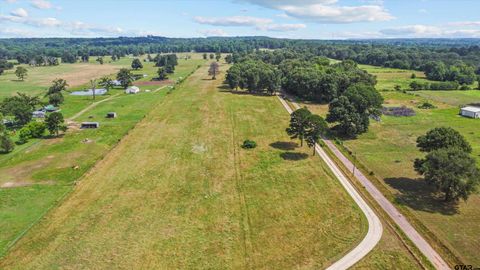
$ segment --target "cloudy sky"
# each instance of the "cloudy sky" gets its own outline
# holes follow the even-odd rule
[[[176,37],[235,36],[258,35],[277,37],[319,39],[425,37],[480,37],[480,0],[474,0],[189,0],[20,0],[0,0],[0,37],[68,37],[135,36],[156,35]]]

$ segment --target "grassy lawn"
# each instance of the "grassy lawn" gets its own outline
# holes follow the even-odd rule
[[[284,130],[288,123],[288,115],[274,97],[239,95],[221,91],[218,87],[222,80],[212,81],[207,79],[208,66],[205,65],[184,83],[167,96],[160,106],[156,106],[136,128],[130,131],[118,146],[76,185],[73,193],[25,236],[0,263],[1,268],[47,269],[52,268],[160,268],[168,269],[187,268],[207,269],[258,268],[288,269],[293,268],[323,268],[346,252],[361,240],[366,231],[366,222],[360,211],[318,157],[310,157],[310,150],[300,148],[290,141]],[[239,146],[246,137],[258,142],[257,149],[245,150]],[[109,140],[107,135],[97,140]]]
[[[77,63],[75,64],[61,64],[57,66],[37,67],[31,67],[27,65],[22,65],[28,69],[28,77],[23,81],[18,81],[15,75],[15,69],[6,70],[4,74],[0,76],[0,100],[4,97],[13,95],[17,92],[25,92],[32,95],[43,94],[51,84],[54,79],[61,78],[65,79],[71,87],[77,87],[87,83],[91,78],[97,78],[114,73],[119,70],[121,66],[119,65],[106,64],[102,65],[90,63]]]
[[[412,80],[410,75],[415,74],[417,79],[413,79],[420,82],[427,81],[423,72],[416,71],[412,70],[406,70],[391,68],[385,68],[376,66],[364,65],[359,65],[359,68],[363,69],[367,71],[371,74],[377,76],[377,89],[380,91],[389,91],[393,90],[395,85],[399,85],[403,89],[409,89],[409,85]]]
[[[480,104],[480,90],[472,90],[464,91],[458,90],[460,91],[418,91],[412,92],[419,95],[422,97],[442,103],[446,103],[452,106],[464,106],[470,104]]]
[[[423,155],[416,149],[416,138],[434,127],[446,126],[454,128],[464,135],[473,147],[473,155],[480,166],[480,121],[458,116],[458,105],[478,102],[480,96],[479,91],[422,91],[410,93],[405,93],[389,91],[381,91],[387,106],[405,106],[415,109],[417,116],[409,117],[399,117],[383,116],[381,122],[372,121],[368,132],[353,140],[344,141],[344,145],[347,149],[355,154],[358,161],[366,167],[367,173],[372,171],[387,194],[394,202],[418,220],[460,259],[467,264],[480,265],[480,260],[477,252],[480,248],[479,234],[480,230],[480,196],[476,193],[466,202],[460,202],[457,206],[444,204],[441,199],[432,197],[431,190],[413,170],[413,160]],[[392,73],[392,69],[385,69],[384,73],[380,67],[368,67],[369,72],[373,71],[379,82],[378,90],[388,85],[400,84],[401,80],[408,85],[410,71]],[[325,116],[328,111],[328,105],[308,104],[310,109]],[[436,105],[438,109],[428,110],[417,109],[418,104],[428,99]]]
[[[68,131],[66,135],[60,138],[40,139],[31,140],[27,143],[16,147],[13,153],[0,155],[0,186],[15,186],[11,188],[0,188],[0,255],[7,249],[14,239],[40,217],[67,192],[71,191],[76,181],[112,148],[137,123],[157,104],[166,96],[167,89],[154,93],[142,92],[136,95],[127,95],[120,89],[112,89],[108,96],[97,97],[96,102],[115,95],[119,95],[102,103],[75,119],[76,122],[87,121],[99,121],[102,127],[97,130],[80,130],[73,128]],[[93,102],[91,97],[66,96],[66,100],[62,107],[62,112],[67,119]],[[197,68],[199,60],[181,60],[177,68],[178,74],[171,75],[175,78],[186,75]],[[111,111],[117,112],[119,118],[113,119],[105,119],[105,114]],[[153,76],[153,68],[150,67],[146,72]],[[75,88],[81,89],[87,86],[79,86]]]

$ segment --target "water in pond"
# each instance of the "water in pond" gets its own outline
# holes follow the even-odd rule
[[[87,89],[89,90],[80,91],[76,91],[71,93],[70,95],[81,96],[92,96],[93,94],[93,90],[91,89]],[[95,95],[103,95],[107,93],[107,90],[105,89],[95,89]]]

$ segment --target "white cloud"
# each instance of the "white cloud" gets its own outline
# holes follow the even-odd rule
[[[440,28],[434,26],[422,25],[409,25],[407,26],[403,26],[386,29],[381,30],[380,32],[386,35],[395,36],[436,36],[441,35],[442,31]]]
[[[34,37],[38,36],[38,33],[29,30],[14,28],[1,28],[0,30],[0,34],[10,37]]]
[[[334,4],[338,2],[338,0],[239,0],[236,2],[247,2],[265,7],[272,8],[277,8],[283,6],[287,6],[294,5],[303,6],[316,4],[320,4],[327,5]]]
[[[17,2],[17,0],[3,0],[8,3],[13,3]]]
[[[286,12],[286,14],[292,17],[309,20],[321,23],[346,23],[363,22],[386,21],[393,19],[394,17],[389,14],[383,7],[377,6],[356,6],[347,7],[331,6],[316,4],[317,5],[301,6],[285,6],[281,9]]]
[[[300,19],[321,23],[348,23],[363,22],[386,21],[394,19],[394,18],[383,6],[383,1],[377,0],[362,0],[366,5],[352,6],[343,6],[338,4],[338,0],[277,0],[242,0],[243,2],[247,2],[269,8],[284,11],[286,15]]]
[[[307,27],[306,26],[305,24],[268,24],[266,25],[262,25],[257,27],[257,29],[262,30],[278,32],[281,32],[296,31]]]
[[[10,12],[10,13],[12,16],[21,17],[28,17],[28,13],[25,9],[21,8],[17,8],[19,9],[16,9]]]
[[[122,28],[118,27],[103,26],[95,25],[90,24],[79,21],[64,24],[64,28],[69,31],[74,35],[80,36],[84,35],[89,36],[101,35],[116,36],[121,34],[125,32]]]
[[[36,18],[22,17],[16,16],[0,15],[0,22],[5,21],[22,24],[38,27],[54,27],[59,26],[63,23],[62,22],[55,18]]]
[[[200,30],[199,32],[203,35],[207,37],[216,36],[227,36],[227,34],[224,30],[220,29],[210,29],[206,30]]]
[[[40,9],[49,9],[53,8],[53,6],[50,1],[44,0],[31,0],[30,2],[33,7]]]
[[[341,32],[334,32],[330,33],[330,38],[333,39],[364,39],[381,38],[383,37],[382,33],[373,31],[358,31],[354,32],[350,31],[343,31]]]
[[[202,17],[196,16],[198,17],[194,17],[194,19],[197,23],[218,26],[254,26],[271,23],[272,21],[271,19],[267,19],[254,17],[244,16],[223,17],[217,18],[208,18]]]
[[[446,27],[442,27],[426,25],[407,25],[409,26],[404,26],[386,29],[379,31],[384,35],[392,37],[393,36],[425,38],[432,37],[457,38],[475,38],[480,37],[480,29],[458,29]],[[459,26],[465,26],[462,24],[456,24]]]
[[[480,26],[480,21],[464,21],[460,22],[452,22],[447,24],[451,26],[456,26],[471,27],[475,27]]]
[[[226,27],[235,26],[248,26],[255,27],[255,29],[265,31],[269,31],[282,32],[293,31],[305,28],[307,26],[304,24],[276,24],[270,19],[253,17],[243,16],[234,16],[232,17],[209,18],[201,17],[195,17],[194,19],[197,23],[210,25],[217,26],[228,26]]]

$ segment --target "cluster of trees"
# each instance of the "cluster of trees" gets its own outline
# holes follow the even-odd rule
[[[417,81],[416,81],[417,80],[413,81],[409,84],[410,88],[412,91],[423,90],[455,90],[459,89],[464,90],[468,90],[471,88],[467,85],[463,85],[461,86],[458,82],[454,81],[440,82]]]
[[[141,69],[143,68],[143,64],[141,62],[138,58],[136,58],[132,61],[131,65],[132,69],[136,70]]]
[[[466,200],[473,193],[480,182],[480,171],[476,165],[475,159],[470,156],[472,149],[470,145],[462,135],[457,131],[449,127],[441,127],[432,129],[425,134],[417,138],[417,146],[420,151],[427,153],[425,157],[421,159],[416,159],[414,163],[414,169],[420,174],[424,176],[426,182],[438,191],[443,193],[445,201],[458,201],[460,198]]]
[[[423,66],[423,71],[425,72],[427,79],[438,81],[447,81],[456,82],[461,85],[469,85],[473,83],[477,80],[477,75],[475,72],[475,68],[464,63],[460,61],[448,66],[441,61],[430,61]]]
[[[358,68],[355,62],[348,60],[331,65],[329,59],[310,55],[306,56],[290,50],[280,50],[275,52],[261,51],[250,54],[232,54],[232,58],[235,63],[227,72],[226,81],[231,89],[245,89],[250,92],[256,93],[265,91],[272,94],[282,88],[286,93],[306,100],[323,103],[329,103],[329,113],[326,118],[328,122],[337,124],[335,129],[344,136],[353,137],[367,131],[370,117],[380,117],[383,99],[375,89],[376,79],[365,71]]]
[[[327,61],[321,58],[316,61],[310,62],[298,60],[288,60],[281,63],[280,67],[284,75],[283,87],[286,92],[307,100],[324,103],[328,103],[343,94],[350,86],[361,83],[367,85],[374,86],[376,82],[375,78],[363,70],[359,69],[354,61],[344,61],[330,66],[327,58]]]
[[[255,93],[263,92],[265,91],[272,94],[279,90],[281,86],[281,73],[279,69],[272,65],[259,60],[248,59],[248,60],[236,63],[227,71],[226,80],[230,87],[231,88],[237,90],[238,88],[245,89],[250,92]]]
[[[62,92],[67,90],[68,84],[65,79],[55,79],[52,84],[47,91],[48,92],[44,95],[48,98],[50,104],[55,105],[53,106],[58,106],[64,102],[64,97]]]
[[[63,115],[59,112],[54,112],[47,114],[44,121],[38,121],[32,120],[32,114],[37,107],[45,105],[38,96],[32,96],[22,93],[17,93],[17,95],[5,98],[0,104],[0,152],[6,153],[10,152],[14,149],[15,145],[10,135],[11,132],[4,123],[9,123],[10,129],[19,129],[18,134],[18,144],[26,143],[30,138],[42,138],[47,130],[48,130],[50,134],[58,136],[60,131],[66,131],[67,127],[64,123]],[[54,93],[50,90],[58,86],[57,82],[64,81],[60,79],[56,81],[48,91]],[[7,121],[6,116],[13,120]]]
[[[130,70],[126,68],[121,68],[117,74],[116,78],[120,83],[122,87],[126,89],[127,88],[131,85],[134,80],[134,77]]]
[[[165,55],[158,55],[152,60],[155,62],[155,66],[159,67],[158,71],[157,72],[158,76],[157,80],[164,80],[168,79],[168,74],[172,74],[175,70],[175,66],[178,65],[178,58],[176,54],[167,54]]]
[[[308,147],[313,149],[313,155],[315,155],[315,144],[319,141],[321,137],[326,135],[328,131],[328,127],[326,121],[321,117],[319,115],[313,114],[306,108],[300,108],[292,113],[289,126],[286,130],[287,134],[293,139],[299,139],[302,147],[303,145],[303,141],[306,141]]]
[[[370,117],[375,118],[380,117],[383,100],[383,97],[375,90],[374,86],[366,84],[360,83],[351,86],[343,93],[338,97],[332,100],[329,105],[329,111],[326,120],[330,123],[334,123],[338,124],[334,128],[344,136],[352,137],[365,132],[368,130],[369,122]]]
[[[4,98],[0,104],[0,113],[4,116],[11,116],[14,120],[17,125],[22,126],[26,124],[32,120],[32,113],[38,105],[42,105],[39,97],[35,97],[22,93],[16,93],[18,95]]]

